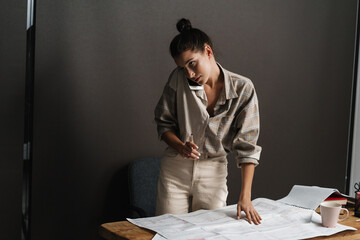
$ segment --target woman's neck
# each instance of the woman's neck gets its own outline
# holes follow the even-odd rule
[[[211,66],[212,71],[207,82],[205,84],[209,86],[207,87],[214,88],[217,84],[218,83],[223,81],[222,71],[221,73],[220,67],[217,64],[215,60],[213,60],[212,63],[212,68]]]

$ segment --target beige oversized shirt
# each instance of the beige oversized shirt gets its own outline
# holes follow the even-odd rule
[[[259,112],[258,101],[254,86],[250,79],[228,71],[218,64],[224,75],[224,86],[217,102],[214,108],[214,115],[212,118],[206,110],[207,104],[207,98],[203,86],[191,86],[184,74],[183,70],[176,68],[171,74],[160,99],[155,109],[155,121],[157,124],[158,133],[160,140],[163,133],[170,131],[176,134],[178,138],[184,142],[189,140],[191,134],[194,134],[194,142],[198,147],[202,157],[209,158],[222,156],[226,156],[230,151],[235,153],[238,168],[243,163],[254,163],[256,166],[260,157],[261,147],[256,144],[259,136]],[[170,153],[176,154],[176,151],[169,146],[166,151]]]

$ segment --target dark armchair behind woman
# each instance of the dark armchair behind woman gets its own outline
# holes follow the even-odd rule
[[[131,162],[129,166],[128,177],[130,196],[131,218],[148,217],[155,216],[156,208],[157,186],[158,179],[160,168],[161,158],[143,158]]]

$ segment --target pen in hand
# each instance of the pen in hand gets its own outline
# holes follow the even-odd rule
[[[194,135],[193,134],[190,135],[190,140],[189,141],[190,143],[194,144],[196,148],[196,151],[199,147],[194,143]],[[199,153],[199,154],[201,154]],[[200,156],[200,155],[199,156]]]
[[[198,146],[194,143],[194,138],[193,134],[191,134],[188,142],[190,146],[189,145],[190,149],[188,149],[192,152],[190,152],[188,158],[190,158],[194,160],[197,159],[199,159],[200,154],[201,155],[198,151],[197,153]]]

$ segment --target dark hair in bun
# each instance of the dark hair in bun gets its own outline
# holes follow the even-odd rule
[[[170,44],[170,53],[173,58],[177,57],[183,52],[187,50],[198,51],[204,51],[205,44],[208,44],[212,48],[213,48],[211,40],[204,32],[198,29],[192,27],[191,22],[187,19],[183,18],[176,23],[177,30],[180,32],[177,36],[176,35]]]
[[[180,33],[184,31],[192,29],[191,23],[188,19],[184,19],[184,18],[180,20],[179,20],[177,24],[176,25],[177,29]]]

